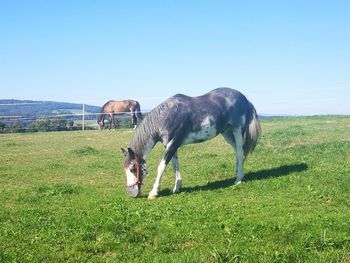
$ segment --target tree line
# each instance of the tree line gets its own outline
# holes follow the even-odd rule
[[[74,120],[68,120],[61,118],[55,118],[53,119],[44,119],[36,120],[32,122],[24,121],[4,122],[0,122],[0,132],[3,133],[29,132],[37,132],[41,131],[45,132],[50,131],[62,131],[77,130],[80,128],[74,125]]]

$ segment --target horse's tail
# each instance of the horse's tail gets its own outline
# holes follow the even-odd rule
[[[248,117],[246,121],[245,138],[243,147],[244,151],[244,155],[245,157],[251,152],[254,150],[261,132],[261,128],[258,117],[257,113],[253,105],[249,102],[249,104]]]
[[[140,120],[144,119],[143,118],[141,111],[140,105],[139,102],[136,102],[135,113],[138,119]]]

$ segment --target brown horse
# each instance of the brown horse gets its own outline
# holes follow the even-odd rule
[[[142,119],[142,115],[140,109],[140,105],[138,101],[132,100],[124,100],[120,101],[110,100],[102,106],[98,120],[98,124],[101,130],[104,126],[104,120],[106,115],[109,115],[110,129],[112,128],[112,122],[115,127],[117,121],[114,117],[114,115],[118,114],[128,113],[126,112],[131,112],[132,116],[132,128],[136,128],[137,123],[137,119],[141,120]]]

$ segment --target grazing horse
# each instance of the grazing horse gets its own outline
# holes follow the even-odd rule
[[[227,142],[232,146],[236,153],[236,167],[237,177],[234,183],[239,184],[244,177],[243,170],[243,162],[248,153],[253,151],[257,143],[261,130],[256,111],[253,105],[247,100],[245,96],[238,91],[228,88],[218,88],[208,93],[198,97],[191,97],[180,94],[175,95],[159,105],[148,114],[136,131],[127,150],[121,149],[125,157],[124,167],[127,179],[127,194],[134,197],[140,195],[141,185],[146,175],[146,159],[150,151],[158,141],[162,142],[165,147],[165,153],[158,167],[156,179],[148,198],[153,199],[157,197],[159,192],[162,175],[168,163],[171,161],[174,169],[176,178],[173,193],[179,192],[182,184],[177,153],[177,149],[183,145],[202,142],[213,138],[219,134],[222,134]]]
[[[117,113],[122,114],[127,112],[131,112],[132,116],[132,127],[136,129],[137,123],[137,119],[141,120],[142,116],[139,102],[134,100],[124,100],[120,101],[110,100],[102,106],[98,120],[98,124],[100,129],[104,128],[104,124],[105,114],[109,115],[110,129],[112,128],[112,122],[115,127],[116,125],[116,120],[114,119],[114,115],[119,114]]]

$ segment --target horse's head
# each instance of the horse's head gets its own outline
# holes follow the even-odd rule
[[[104,120],[98,120],[98,122],[97,122],[99,126],[99,129],[102,130],[104,126]]]
[[[140,195],[141,191],[141,187],[143,180],[147,173],[146,168],[146,161],[142,158],[135,154],[133,150],[129,148],[125,151],[123,148],[121,149],[125,157],[124,168],[126,174],[127,182],[127,192],[129,196],[136,197]]]

